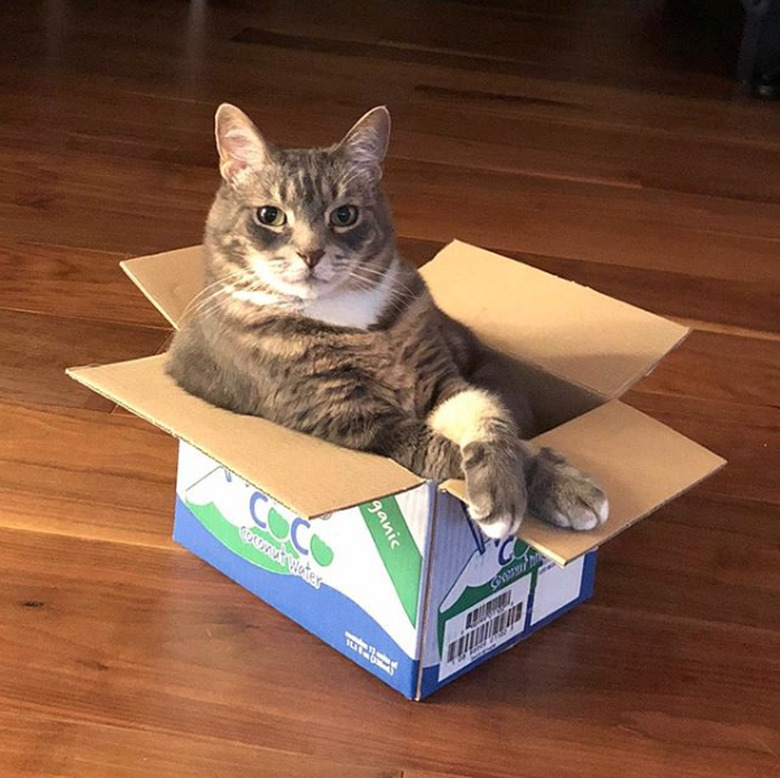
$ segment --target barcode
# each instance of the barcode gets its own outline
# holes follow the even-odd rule
[[[447,650],[447,663],[461,660],[466,656],[478,650],[489,640],[504,632],[521,619],[523,612],[523,602],[495,616],[495,617],[471,630],[449,644]],[[489,605],[497,599],[484,605]]]
[[[511,601],[511,591],[507,591],[469,612],[466,619],[466,629],[471,629],[497,612],[503,610]]]

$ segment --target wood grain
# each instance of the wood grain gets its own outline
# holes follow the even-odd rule
[[[212,778],[297,778],[304,775],[308,778],[405,778],[409,773],[351,765],[329,759],[289,753],[279,749],[258,747],[243,743],[226,741],[205,736],[184,739],[174,733],[151,729],[138,729],[67,720],[39,714],[12,715],[0,713],[0,767],[5,774],[37,778],[157,778],[162,775],[193,778],[207,774]]]
[[[119,266],[119,261],[128,257],[125,253],[97,252],[51,245],[0,240],[0,308],[34,313],[84,318],[94,321],[105,321],[152,327],[165,327],[164,321],[134,286],[127,283],[127,278]]]
[[[174,440],[136,418],[82,410],[39,408],[0,404],[0,484],[1,526],[30,530],[36,533],[53,533],[141,545],[170,546],[170,519],[174,498],[172,487],[175,476],[177,444]]]
[[[293,731],[298,752],[327,759],[349,753],[349,761],[372,769],[399,763],[423,769],[439,764],[473,776],[513,775],[514,762],[522,753],[526,775],[545,776],[563,741],[580,755],[577,765],[561,763],[561,775],[580,775],[583,764],[617,777],[626,758],[659,776],[664,765],[677,763],[683,775],[711,775],[723,757],[716,745],[724,737],[732,775],[741,776],[773,766],[772,758],[753,738],[774,749],[779,742],[769,726],[778,684],[762,673],[763,657],[747,646],[775,653],[780,647],[776,631],[670,612],[649,612],[634,603],[596,602],[441,692],[430,703],[413,707],[395,695],[383,694],[379,682],[186,553],[142,546],[129,556],[121,545],[8,530],[1,533],[7,577],[0,585],[2,609],[0,636],[14,655],[27,656],[25,674],[1,673],[0,700],[27,712],[124,728],[172,731],[185,738],[211,737],[273,749]],[[366,730],[354,741],[355,711],[371,698],[370,715],[384,726]],[[658,582],[670,598],[680,583],[673,575]],[[658,677],[647,669],[646,644],[656,646],[651,658]],[[284,645],[285,651],[257,650],[260,636],[264,646]],[[306,706],[290,704],[305,689]],[[328,667],[328,684],[321,683],[322,667]],[[702,646],[707,646],[707,661],[702,663]],[[450,731],[435,726],[443,718]],[[336,706],[331,689],[340,689]]]
[[[775,106],[746,99],[729,79],[740,25],[739,4],[720,0],[698,15],[690,4],[539,0],[379,0],[258,4],[242,0],[151,4],[138,0],[0,4],[0,105],[0,775],[29,778],[310,776],[314,778],[625,778],[753,778],[780,775],[780,621],[780,410],[780,115]],[[372,104],[388,103],[395,121],[386,175],[404,254],[419,265],[457,236],[667,316],[693,323],[697,331],[624,399],[730,459],[725,470],[601,549],[594,599],[418,706],[409,703],[170,540],[177,443],[64,378],[64,366],[149,355],[165,347],[170,332],[116,265],[121,258],[197,243],[218,178],[212,134],[212,110],[224,99],[241,105],[282,145],[329,144]]]
[[[115,322],[95,321],[0,309],[0,348],[5,356],[0,369],[0,400],[33,405],[55,405],[99,409],[111,409],[113,404],[79,387],[64,374],[67,367],[137,358],[156,353],[169,336],[167,330],[128,325]]]

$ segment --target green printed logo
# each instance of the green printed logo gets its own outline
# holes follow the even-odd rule
[[[499,590],[518,578],[523,576],[530,572],[536,572],[543,561],[542,556],[527,544],[515,538],[508,538],[501,543],[498,550],[498,562],[502,566],[490,583],[490,589],[494,592]]]
[[[412,625],[416,626],[420,584],[422,569],[422,556],[411,534],[395,497],[390,496],[385,498],[360,505],[359,509],[402,606]]]
[[[319,588],[322,578],[317,569],[327,567],[333,562],[334,553],[328,544],[312,531],[310,522],[299,517],[289,520],[273,507],[262,493],[254,491],[249,494],[248,507],[240,511],[241,515],[226,517],[213,500],[202,505],[185,498],[185,505],[202,525],[226,547],[249,562],[270,572],[285,575],[291,574],[301,578],[315,588]],[[219,502],[219,495],[215,492],[212,496]],[[241,499],[238,504],[248,505]],[[244,484],[238,481],[233,487]]]

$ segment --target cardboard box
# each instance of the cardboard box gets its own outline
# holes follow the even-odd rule
[[[466,516],[464,482],[430,483],[383,457],[347,450],[254,417],[241,416],[212,406],[180,389],[164,371],[165,355],[101,366],[69,369],[70,376],[176,436],[181,440],[174,539],[411,699],[420,699],[524,638],[592,595],[596,547],[722,467],[723,459],[617,399],[687,335],[686,328],[573,283],[463,243],[453,242],[421,270],[439,306],[503,355],[504,366],[528,387],[545,432],[534,440],[556,448],[599,481],[610,499],[610,521],[592,532],[578,533],[557,529],[527,516],[516,538],[489,542]],[[122,262],[127,273],[174,327],[202,287],[202,256],[200,246]]]

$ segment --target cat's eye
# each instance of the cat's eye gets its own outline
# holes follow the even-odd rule
[[[274,206],[265,205],[256,209],[255,218],[258,224],[273,227],[282,227],[286,222],[286,214],[281,209]]]
[[[358,208],[352,205],[343,205],[331,211],[330,220],[331,224],[335,227],[348,227],[353,225],[357,222],[359,213]]]

